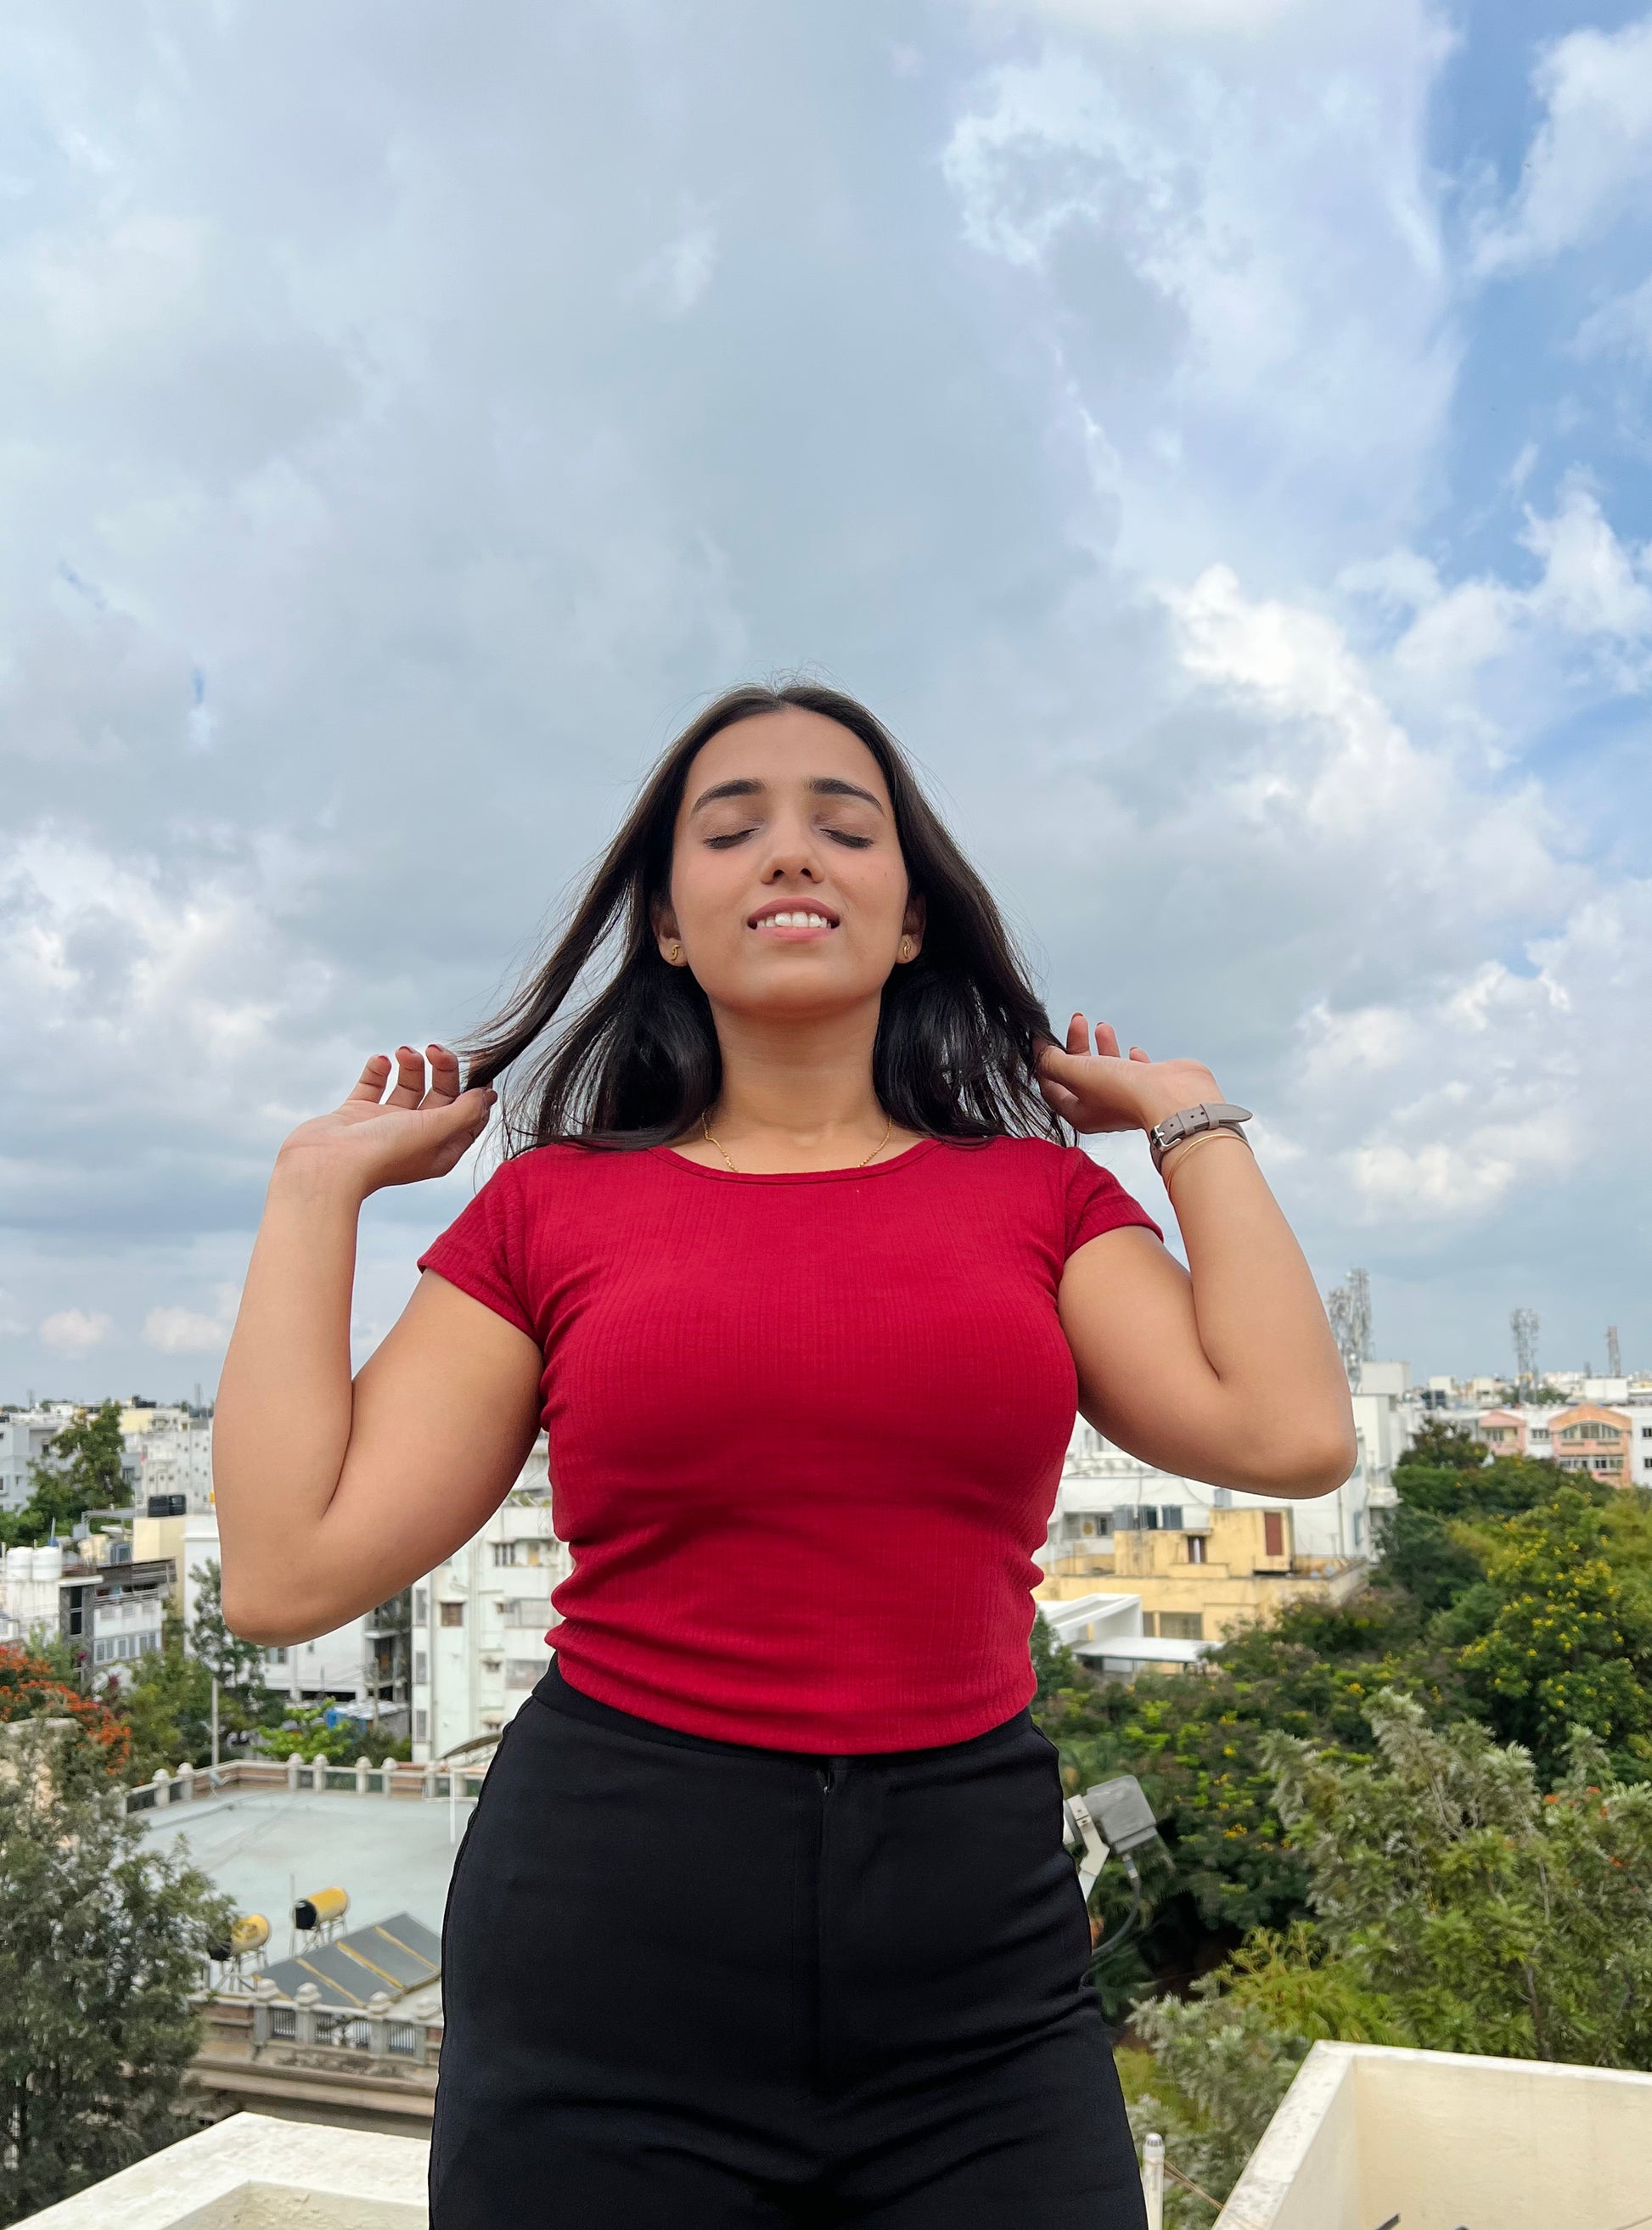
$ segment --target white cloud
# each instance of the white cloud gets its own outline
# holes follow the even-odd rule
[[[105,1342],[113,1329],[112,1320],[106,1314],[71,1308],[49,1314],[38,1327],[42,1343],[56,1353],[78,1359]]]
[[[210,1315],[179,1306],[152,1307],[145,1316],[142,1335],[145,1344],[163,1353],[176,1355],[219,1353],[225,1348],[233,1328],[240,1290],[230,1283],[216,1288],[216,1308]]]
[[[1254,564],[1313,566],[1322,532],[1346,545],[1350,520],[1407,525],[1449,409],[1458,345],[1427,139],[1427,95],[1450,40],[1425,0],[1378,7],[1355,3],[1335,12],[1235,9],[1253,35],[1229,44],[1190,34],[1099,50],[1055,39],[1039,56],[993,68],[954,128],[943,160],[969,242],[1016,270],[1048,313],[1039,338],[1058,356],[1093,453],[1111,460],[1119,556],[1159,577],[1225,555],[1224,538],[1243,515]]]
[[[1615,1170],[1629,1183],[1639,1147],[1628,1134],[1600,1135],[1598,1105],[1633,1103],[1642,1057],[1637,1030],[1623,1023],[1652,1003],[1652,884],[1632,880],[1606,885],[1561,852],[1548,810],[1531,787],[1502,792],[1474,783],[1448,754],[1419,747],[1384,701],[1377,677],[1326,615],[1244,596],[1231,571],[1216,569],[1167,599],[1178,621],[1184,668],[1198,686],[1255,706],[1270,724],[1268,748],[1232,769],[1229,791],[1243,818],[1269,835],[1276,859],[1314,860],[1321,875],[1346,872],[1351,962],[1423,931],[1404,1000],[1308,999],[1280,1085],[1293,1144],[1313,1146],[1303,1185],[1386,1233],[1486,1221],[1527,1189]],[[1558,573],[1526,601],[1565,625],[1652,625],[1631,577],[1602,558],[1582,506],[1570,526],[1533,536]],[[1482,957],[1546,904],[1559,925],[1521,938],[1517,964]]]
[[[1532,76],[1545,113],[1523,164],[1520,185],[1507,210],[1487,228],[1477,246],[1476,264],[1481,274],[1504,274],[1546,261],[1602,233],[1623,216],[1642,212],[1652,180],[1652,16],[1610,33],[1586,28],[1569,34],[1545,49]]]

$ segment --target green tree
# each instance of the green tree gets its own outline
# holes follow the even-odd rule
[[[1086,1669],[1072,1652],[1056,1640],[1053,1631],[1041,1612],[1035,1615],[1029,1642],[1031,1661],[1037,1685],[1036,1702],[1040,1705],[1055,1698],[1061,1691],[1072,1691],[1085,1676]]]
[[[206,1942],[228,1920],[228,1908],[203,1876],[178,1859],[146,1852],[139,1827],[109,1805],[100,1760],[76,1737],[34,1719],[9,1729],[0,1779],[0,2223],[35,2213],[177,2137],[192,2125],[179,2091],[201,2033],[190,1994],[202,1977]]]
[[[1467,1720],[1433,1729],[1415,1700],[1390,1692],[1371,1700],[1378,1755],[1354,1758],[1283,1735],[1267,1744],[1278,1814],[1308,1875],[1313,1917],[1281,1934],[1259,1931],[1184,2001],[1164,1997],[1136,2011],[1134,2027],[1157,2056],[1152,2086],[1133,2104],[1133,2121],[1164,2131],[1169,2159],[1223,2198],[1313,2041],[1321,2037],[1642,2069],[1652,2067],[1652,1914],[1643,1885],[1652,1873],[1652,1787],[1613,1782],[1601,1745],[1580,1729],[1562,1785],[1544,1796],[1528,1754]],[[1210,2219],[1178,2199],[1166,2216],[1178,2226]]]
[[[170,1614],[165,1624],[162,1649],[137,1659],[129,1685],[120,1694],[117,1706],[131,1731],[132,1743],[129,1777],[135,1784],[151,1779],[158,1766],[173,1770],[185,1762],[199,1766],[210,1762],[210,1754],[211,1674],[206,1664],[185,1648],[182,1619]]]
[[[196,1614],[190,1627],[189,1647],[210,1677],[218,1680],[221,1742],[224,1747],[246,1747],[253,1743],[261,1730],[279,1723],[284,1700],[273,1694],[265,1679],[266,1653],[263,1646],[234,1634],[228,1627],[223,1613],[221,1567],[215,1559],[203,1564],[197,1589]]]
[[[1462,1671],[1491,1725],[1503,1738],[1527,1744],[1546,1776],[1558,1769],[1574,1726],[1587,1728],[1604,1743],[1652,1763],[1647,1732],[1652,1723],[1652,1614],[1640,1593],[1625,1586],[1608,1554],[1608,1520],[1599,1506],[1568,1486],[1552,1500],[1508,1522],[1503,1539],[1488,1559],[1487,1577],[1498,1603],[1489,1629],[1462,1651]]]
[[[1448,1424],[1431,1415],[1425,1419],[1404,1457],[1404,1464],[1410,1466],[1474,1471],[1485,1464],[1487,1448],[1464,1427]]]

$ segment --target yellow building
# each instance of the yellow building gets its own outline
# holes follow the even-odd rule
[[[1345,1602],[1364,1584],[1368,1569],[1362,1560],[1298,1556],[1294,1552],[1293,1512],[1237,1507],[1211,1510],[1204,1524],[1177,1530],[1120,1530],[1056,1561],[1033,1594],[1044,1602],[1075,1601],[1100,1591],[1134,1595],[1141,1600],[1144,1634],[1168,1640],[1219,1641],[1241,1627],[1266,1622],[1287,1604],[1304,1600],[1334,1604]]]

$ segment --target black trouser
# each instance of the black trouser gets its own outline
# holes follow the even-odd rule
[[[508,1727],[459,1853],[444,1930],[445,2033],[431,2156],[431,2230],[732,2230],[734,2226],[873,2224],[896,2230],[1142,2230],[1139,2174],[1097,2003],[1083,1981],[1089,1933],[1072,1861],[1062,1848],[1055,1754],[1025,1713],[972,1741],[933,1750],[832,1760],[703,1741],[606,1708],[568,1686],[554,1667]]]

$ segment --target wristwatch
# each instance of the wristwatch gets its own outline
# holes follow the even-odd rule
[[[1251,1111],[1229,1103],[1203,1103],[1173,1113],[1156,1124],[1146,1132],[1155,1170],[1161,1171],[1164,1157],[1172,1147],[1197,1134],[1220,1128],[1231,1129],[1244,1139],[1243,1123],[1251,1118]]]

